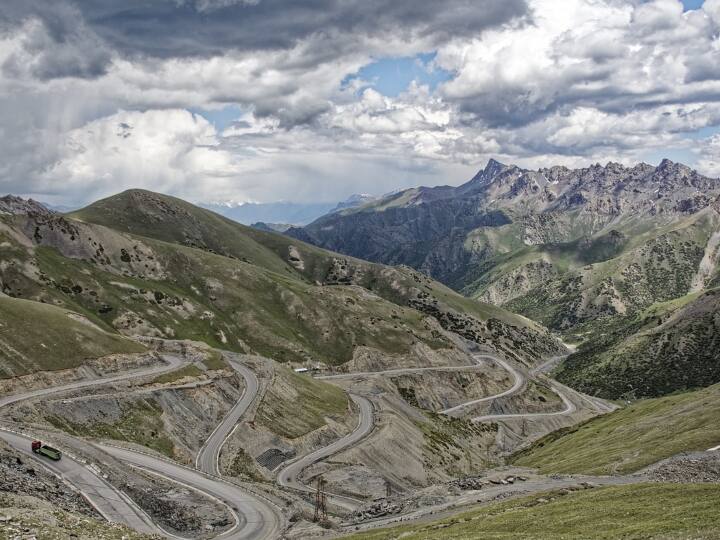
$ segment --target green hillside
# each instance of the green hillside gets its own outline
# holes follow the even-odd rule
[[[4,378],[30,374],[38,371],[66,369],[80,366],[89,359],[116,353],[129,353],[140,352],[144,350],[141,345],[115,334],[108,333],[80,319],[78,315],[62,308],[0,295],[0,378]]]
[[[624,397],[630,399],[668,394],[675,391],[704,387],[720,381],[720,365],[718,352],[720,348],[720,289],[711,289],[702,293],[693,293],[670,301],[657,303],[631,317],[620,318],[595,330],[598,334],[562,363],[555,374],[558,379],[583,391],[611,398]]]
[[[720,537],[720,522],[716,511],[720,503],[720,485],[636,484],[570,492],[564,490],[549,492],[492,504],[437,521],[399,526],[352,535],[345,538],[356,540],[428,540],[438,538],[458,540],[503,540],[507,539],[540,540],[559,538],[592,540],[641,539],[658,538],[683,540],[688,539],[707,540]]]
[[[720,383],[701,390],[635,402],[627,407],[578,425],[551,433],[537,441],[528,449],[516,454],[512,460],[514,464],[538,468],[542,473],[619,474],[632,472],[684,451],[703,451],[720,443]]]
[[[336,365],[350,360],[358,347],[369,347],[390,354],[408,353],[418,341],[432,348],[454,347],[440,332],[440,325],[482,342],[492,343],[528,361],[559,351],[559,343],[540,326],[499,308],[469,300],[410,269],[386,267],[338,255],[284,236],[248,228],[174,198],[135,189],[101,201],[70,215],[20,215],[1,218],[14,233],[0,233],[0,252],[13,262],[0,269],[0,284],[8,295],[61,305],[80,313],[104,329],[121,333],[200,340],[218,348],[262,354],[280,361],[318,361]]]

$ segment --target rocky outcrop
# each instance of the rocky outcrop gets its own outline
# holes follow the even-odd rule
[[[6,214],[17,215],[26,214],[45,215],[54,213],[40,203],[31,199],[26,200],[20,197],[8,195],[0,198],[0,214]]]

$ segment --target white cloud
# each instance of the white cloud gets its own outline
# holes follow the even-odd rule
[[[220,148],[216,130],[205,119],[183,110],[154,110],[145,112],[124,111],[92,121],[66,133],[60,145],[60,155],[57,162],[38,177],[36,191],[62,184],[64,190],[78,193],[90,188],[92,196],[102,195],[134,187],[151,186],[156,189],[194,198],[201,196],[207,190],[227,191],[232,178],[240,174],[241,170],[232,154]]]
[[[435,30],[427,20],[405,32],[385,33],[349,27],[316,28],[306,19],[296,39],[263,48],[231,47],[215,51],[232,32],[203,38],[202,54],[153,54],[153,40],[145,40],[141,54],[129,54],[127,44],[112,50],[71,7],[64,11],[59,31],[49,18],[36,13],[0,30],[0,189],[63,202],[81,202],[128,187],[144,187],[199,200],[334,200],[353,192],[382,192],[418,184],[460,183],[490,156],[527,166],[615,161],[632,162],[671,151],[697,154],[697,167],[718,175],[717,137],[699,143],[687,134],[720,122],[720,0],[706,0],[702,9],[684,13],[679,0],[529,0],[532,16],[524,20],[499,19],[501,23],[481,32],[449,32],[442,26],[456,24],[457,15],[444,17]],[[356,81],[343,85],[362,66],[384,55],[411,55],[438,47],[433,64],[455,75],[434,92],[415,83],[397,97],[386,97]],[[188,0],[177,3],[204,17],[221,17],[226,9],[261,10],[265,4],[243,0]],[[221,133],[186,109],[220,108],[236,104],[244,113]],[[158,40],[171,45],[176,37],[166,33]],[[384,23],[402,15],[401,5]],[[280,28],[291,27],[293,20],[280,20]]]
[[[698,169],[701,173],[715,177],[720,177],[720,133],[713,136],[702,141],[699,147],[701,150],[701,156],[698,162]]]

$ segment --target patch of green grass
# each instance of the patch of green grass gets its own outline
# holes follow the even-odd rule
[[[143,346],[119,335],[107,333],[99,328],[72,318],[72,314],[69,310],[36,302],[0,296],[0,378],[19,376],[46,370],[50,371],[73,368],[83,365],[87,360],[117,353],[137,353],[146,350]]]
[[[548,435],[535,442],[531,447],[513,456],[511,460],[514,464],[538,468],[543,473],[623,474],[632,472],[681,452],[704,450],[720,443],[720,384],[705,389],[663,397],[638,401],[627,407],[573,427],[559,430]]]
[[[459,476],[467,472],[456,466],[460,459],[474,465],[473,469],[485,468],[487,464],[473,459],[473,453],[468,445],[476,445],[472,441],[489,433],[496,433],[498,424],[477,424],[465,419],[451,417],[436,413],[425,412],[428,421],[420,422],[415,422],[424,435],[424,453],[427,466],[434,463],[444,468],[452,475]]]
[[[272,384],[268,389],[258,410],[257,422],[269,428],[274,432],[291,439],[299,437],[321,427],[326,424],[325,417],[339,418],[348,413],[348,396],[340,387],[314,379],[307,375],[299,375],[286,368],[278,368]]]
[[[266,482],[266,479],[259,473],[255,464],[255,460],[242,448],[237,448],[234,455],[231,463],[228,467],[226,473],[234,477],[238,477],[244,480],[255,482]]]
[[[720,484],[638,484],[600,488],[573,492],[555,491],[493,504],[435,522],[382,529],[350,536],[345,538],[360,540],[388,540],[392,539],[415,540],[443,539],[464,540],[505,540],[516,539],[529,540],[570,539],[600,540],[661,538],[666,539],[711,539],[720,537]]]
[[[203,363],[208,370],[221,370],[225,369],[229,367],[222,354],[218,351],[212,350],[214,351],[209,351],[205,358],[204,357]]]
[[[161,375],[155,378],[151,383],[154,384],[165,384],[174,382],[187,377],[199,377],[205,372],[193,365],[188,365],[181,368]]]

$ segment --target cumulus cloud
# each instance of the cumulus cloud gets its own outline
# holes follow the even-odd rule
[[[34,192],[62,183],[64,191],[81,192],[90,188],[93,196],[149,184],[160,190],[196,198],[210,187],[220,191],[225,190],[228,179],[239,176],[242,172],[233,155],[219,147],[219,142],[215,128],[203,118],[183,110],[156,110],[147,112],[123,111],[90,122],[66,133],[60,142],[58,160],[38,177]]]
[[[717,64],[719,28],[712,3],[704,9],[684,13],[680,0],[656,0],[640,3],[611,0],[602,1],[572,0],[557,2],[550,0],[533,0],[533,22],[521,28],[500,28],[471,41],[458,40],[440,49],[436,62],[443,67],[457,72],[458,76],[443,86],[444,97],[460,104],[461,108],[492,126],[516,127],[530,123],[545,115],[578,107],[591,107],[604,112],[616,113],[668,104],[720,99],[720,81],[712,76]]]
[[[111,61],[111,52],[103,42],[85,23],[81,12],[70,3],[40,1],[21,4],[10,2],[0,10],[0,28],[4,28],[6,39],[2,69],[6,75],[14,77],[30,76],[43,81],[51,79],[69,77],[92,78],[99,77],[105,73]]]
[[[720,177],[720,133],[704,140],[699,147],[701,151],[701,156],[698,162],[698,168],[702,173],[716,177]]]

